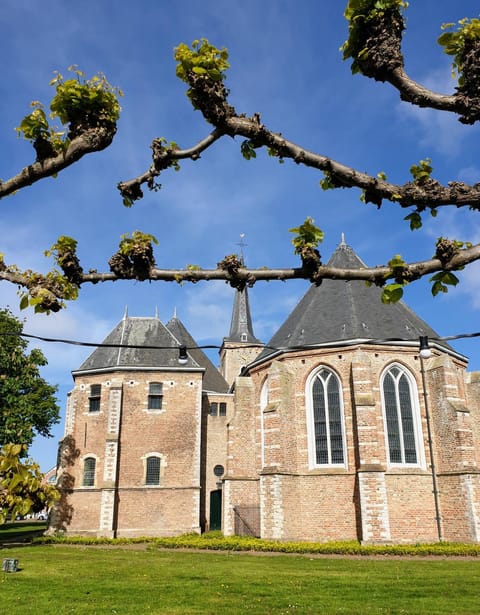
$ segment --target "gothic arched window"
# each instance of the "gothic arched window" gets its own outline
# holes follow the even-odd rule
[[[320,368],[309,381],[310,409],[309,415],[311,456],[314,466],[334,465],[339,466],[346,466],[344,424],[341,389],[339,380],[335,373],[326,368]]]
[[[407,370],[400,365],[396,364],[389,367],[383,376],[381,385],[383,402],[383,409],[386,435],[388,460],[390,464],[399,465],[422,465],[423,453],[421,445],[421,431],[417,391],[413,378]]]

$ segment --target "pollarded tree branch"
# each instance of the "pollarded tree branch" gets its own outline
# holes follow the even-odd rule
[[[44,275],[31,272],[21,272],[0,262],[0,280],[8,281],[24,289],[34,299],[33,303],[38,311],[58,311],[63,307],[65,299],[76,298],[72,286],[78,291],[79,287],[88,283],[110,282],[122,279],[137,280],[168,281],[177,283],[222,280],[239,289],[253,285],[259,281],[283,281],[295,279],[305,279],[320,285],[323,279],[346,280],[361,280],[380,286],[385,286],[389,280],[394,280],[397,285],[405,285],[426,275],[458,270],[480,258],[480,243],[465,249],[441,250],[437,243],[437,254],[434,258],[409,264],[401,262],[400,266],[392,262],[387,265],[354,269],[340,268],[322,265],[317,251],[318,260],[302,258],[302,266],[297,268],[252,269],[241,266],[241,262],[232,255],[219,263],[217,269],[202,269],[198,267],[190,266],[185,269],[159,269],[152,264],[146,273],[143,262],[138,272],[134,266],[120,273],[91,271],[87,273],[77,271],[75,284],[59,278],[58,273]]]
[[[0,198],[8,195],[20,189],[31,185],[37,181],[44,178],[54,176],[60,171],[66,168],[79,160],[86,154],[103,150],[111,144],[116,131],[116,127],[107,127],[99,126],[97,127],[88,129],[70,141],[65,151],[63,151],[51,157],[39,160],[28,166],[15,176],[8,180],[0,183]]]
[[[178,148],[176,144],[166,146],[163,139],[156,139],[151,143],[152,155],[152,165],[146,172],[135,178],[119,183],[118,188],[123,197],[125,205],[131,205],[134,201],[143,196],[141,187],[144,183],[151,189],[156,189],[155,181],[162,171],[168,168],[176,165],[178,160],[185,159],[198,160],[201,153],[222,137],[225,133],[222,129],[216,128],[210,134],[190,148],[183,150]]]
[[[221,129],[216,129],[208,137],[192,148],[184,150],[176,149],[167,150],[164,160],[170,162],[162,168],[154,163],[150,169],[138,177],[119,184],[119,189],[123,196],[132,196],[132,186],[136,192],[138,199],[142,196],[140,186],[158,176],[166,166],[171,166],[172,160],[187,159],[197,160],[199,152],[203,151],[209,147],[223,135],[246,137],[250,142],[252,148],[267,147],[269,152],[282,159],[288,158],[299,164],[314,168],[326,174],[328,181],[328,187],[335,188],[339,187],[346,188],[356,187],[365,191],[365,200],[380,206],[383,200],[394,202],[404,208],[416,206],[421,210],[453,205],[460,207],[468,206],[473,209],[480,209],[480,184],[469,185],[462,182],[451,182],[445,186],[430,178],[422,181],[412,181],[401,185],[388,182],[343,164],[323,155],[308,150],[278,134],[267,129],[265,125],[260,123],[258,114],[250,118],[235,114],[224,121]]]
[[[473,124],[480,119],[480,86],[479,82],[480,50],[480,34],[478,20],[461,19],[455,32],[445,32],[437,41],[443,46],[446,53],[453,56],[453,65],[459,76],[459,87],[454,95],[444,95],[438,94],[417,83],[408,76],[404,69],[404,58],[402,50],[402,37],[406,26],[403,15],[408,3],[401,0],[384,0],[381,4],[375,1],[359,3],[354,0],[349,1],[344,15],[349,23],[349,37],[342,47],[344,59],[352,58],[352,73],[359,72],[378,81],[391,83],[400,93],[402,99],[417,106],[458,113],[461,123]],[[456,24],[447,24],[448,29]]]

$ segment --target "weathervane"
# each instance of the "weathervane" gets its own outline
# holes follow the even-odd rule
[[[246,233],[241,233],[240,236],[240,242],[235,245],[241,246],[240,247],[240,259],[243,265],[245,264],[244,257],[244,253],[243,248],[249,245],[244,242],[245,234]]]

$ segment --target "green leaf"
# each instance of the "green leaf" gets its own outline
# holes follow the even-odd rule
[[[23,310],[27,308],[29,304],[29,299],[28,294],[24,294],[21,299],[20,302],[20,309]]]
[[[382,303],[387,304],[392,304],[398,302],[403,296],[403,286],[399,284],[391,284],[386,286],[382,289],[382,293],[381,297]]]
[[[422,227],[422,219],[419,213],[417,212],[413,212],[405,217],[404,220],[406,220],[410,222],[410,227],[411,231],[419,229]]]

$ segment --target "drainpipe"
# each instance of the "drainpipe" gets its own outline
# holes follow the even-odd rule
[[[426,385],[426,379],[424,365],[424,357],[427,358],[432,355],[428,347],[428,338],[425,336],[420,336],[420,369],[422,380],[423,394],[426,418],[428,440],[431,468],[434,500],[438,539],[441,543],[443,540],[443,535],[441,522],[439,494],[438,490],[436,470],[431,428],[429,407],[427,390]]]

